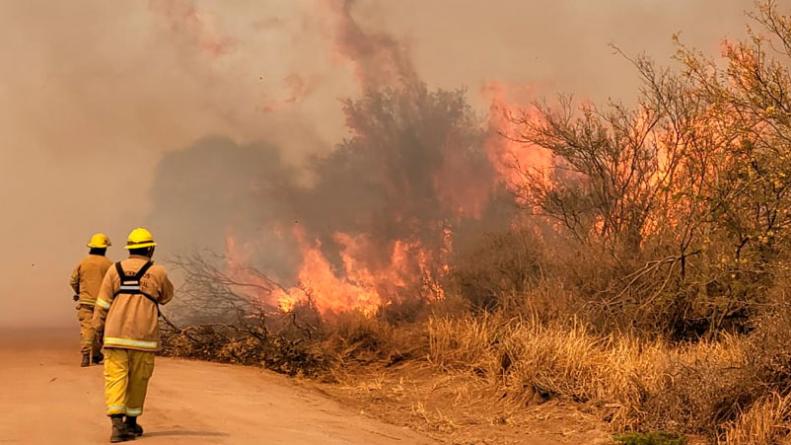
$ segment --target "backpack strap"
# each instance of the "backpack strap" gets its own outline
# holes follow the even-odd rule
[[[121,262],[114,263],[121,283],[119,289],[114,293],[114,297],[122,294],[135,295],[142,295],[156,305],[158,314],[160,313],[159,306],[159,302],[151,295],[143,291],[140,285],[142,279],[148,271],[153,266],[153,262],[149,260],[133,276],[127,275],[122,266]]]

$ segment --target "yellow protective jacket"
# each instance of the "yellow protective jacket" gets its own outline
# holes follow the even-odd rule
[[[146,266],[150,259],[146,257],[134,255],[110,268],[105,276],[101,286],[94,313],[93,327],[98,330],[104,328],[104,347],[145,351],[159,351],[160,336],[158,323],[159,305],[167,304],[173,297],[174,289],[163,266],[153,264]],[[134,278],[143,267],[149,267],[141,277]],[[123,284],[118,272],[119,264],[125,276]]]
[[[84,305],[94,306],[104,277],[107,271],[113,263],[107,257],[100,255],[87,255],[73,271],[71,275],[70,284],[75,293],[79,295],[79,304]]]

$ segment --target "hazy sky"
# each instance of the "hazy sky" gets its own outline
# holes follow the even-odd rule
[[[0,201],[3,205],[0,226],[6,252],[0,264],[0,325],[70,324],[75,316],[66,279],[72,267],[85,253],[84,243],[93,230],[108,231],[115,244],[110,256],[118,259],[127,230],[152,219],[150,189],[154,172],[163,155],[188,146],[208,135],[221,135],[243,144],[265,139],[282,147],[284,158],[297,164],[306,154],[329,149],[344,135],[340,99],[358,94],[351,67],[335,49],[331,9],[322,0],[237,0],[230,2],[175,0],[129,1],[81,0],[66,2],[43,0],[0,0]],[[489,80],[530,86],[541,95],[568,92],[597,101],[633,96],[638,82],[632,69],[607,46],[613,42],[629,53],[645,52],[664,62],[673,54],[672,34],[714,56],[724,37],[741,37],[752,2],[745,0],[360,0],[353,5],[353,16],[367,29],[386,33],[406,45],[420,77],[432,87],[468,88],[471,102],[484,113],[487,105],[479,91]],[[160,254],[168,255],[168,239],[160,239]]]

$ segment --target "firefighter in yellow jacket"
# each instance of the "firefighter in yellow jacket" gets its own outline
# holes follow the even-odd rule
[[[105,400],[112,423],[111,442],[122,442],[142,435],[143,430],[137,423],[137,417],[142,414],[148,383],[154,368],[154,356],[160,345],[160,338],[158,322],[159,306],[167,303],[173,298],[174,288],[163,267],[151,261],[156,244],[151,233],[143,228],[135,228],[129,235],[126,247],[129,251],[129,258],[112,266],[105,276],[97,299],[93,325],[97,330],[104,326],[104,355]]]
[[[71,275],[70,284],[75,294],[74,298],[77,303],[77,314],[80,325],[82,362],[80,366],[85,367],[90,366],[91,360],[97,364],[102,362],[101,343],[101,332],[96,333],[92,331],[92,321],[95,303],[105,274],[112,263],[106,256],[106,250],[112,244],[105,233],[97,233],[92,235],[87,245],[90,250],[88,256],[83,259],[73,271]]]

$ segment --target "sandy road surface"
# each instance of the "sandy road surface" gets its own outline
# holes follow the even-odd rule
[[[145,414],[139,420],[146,429],[146,436],[134,442],[141,444],[287,444],[292,445],[315,444],[358,444],[362,445],[429,444],[434,443],[410,431],[361,416],[314,392],[296,385],[285,378],[259,369],[161,358],[157,358],[157,365],[150,387]],[[79,352],[74,338],[75,330],[50,332],[46,339],[39,333],[30,335],[17,331],[0,330],[0,443],[41,444],[82,444],[108,443],[110,422],[103,414],[102,367],[78,368]]]

